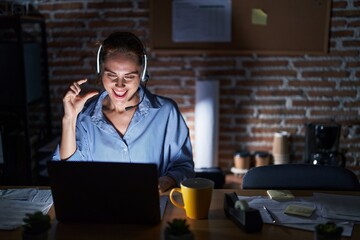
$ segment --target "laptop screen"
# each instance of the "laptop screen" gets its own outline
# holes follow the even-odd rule
[[[159,223],[161,219],[160,198],[158,187],[158,174],[156,164],[138,163],[91,162],[61,161],[49,161],[48,166],[49,177],[53,197],[56,216],[57,220],[61,222],[107,223],[124,223],[147,224]],[[166,198],[161,205],[166,205]]]

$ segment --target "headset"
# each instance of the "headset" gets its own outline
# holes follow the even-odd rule
[[[144,49],[143,59],[144,63],[143,65],[144,65],[142,73],[140,79],[142,83],[146,83],[148,81],[149,77],[148,73],[147,72],[147,56]],[[97,54],[97,74],[100,74],[100,58],[102,47],[103,47],[102,44],[101,44],[98,49]]]

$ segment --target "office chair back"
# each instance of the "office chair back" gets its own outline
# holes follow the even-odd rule
[[[318,165],[304,164],[281,164],[279,165],[271,165],[252,168],[244,175],[242,183],[242,189],[288,189],[299,190],[303,189],[318,190],[336,190],[349,191],[360,190],[360,185],[359,180],[352,171],[342,167]]]
[[[223,171],[220,167],[210,167],[208,168],[195,168],[195,177],[205,178],[214,181],[215,185],[214,186],[215,189],[221,189],[225,183],[225,175]]]

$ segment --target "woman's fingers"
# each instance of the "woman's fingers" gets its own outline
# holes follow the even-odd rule
[[[76,94],[79,94],[81,92],[81,88],[80,85],[81,85],[86,82],[87,82],[87,79],[81,79],[81,80],[74,82],[70,85],[70,89]]]
[[[78,85],[82,85],[83,83],[87,82],[87,79],[82,79],[76,82]]]

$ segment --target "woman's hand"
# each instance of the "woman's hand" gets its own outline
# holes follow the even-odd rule
[[[83,83],[87,82],[87,79],[83,79],[78,81],[77,81],[70,85],[69,89],[65,95],[63,99],[64,109],[64,118],[76,118],[79,113],[83,108],[87,100],[94,96],[98,94],[98,92],[96,91],[91,91],[83,95],[79,95],[81,91],[81,87],[80,87]]]
[[[81,91],[81,87],[80,87],[83,83],[87,82],[87,79],[83,79],[73,83],[69,88],[63,99],[64,109],[64,115],[62,121],[62,134],[60,146],[60,159],[64,160],[68,159],[76,150],[77,146],[76,145],[76,120],[79,113],[83,108],[87,100],[99,93],[96,91],[91,91],[83,95],[78,95]]]
[[[176,187],[176,183],[174,179],[168,176],[164,176],[160,177],[158,181],[159,183],[159,189],[161,193],[165,192],[172,188]]]

